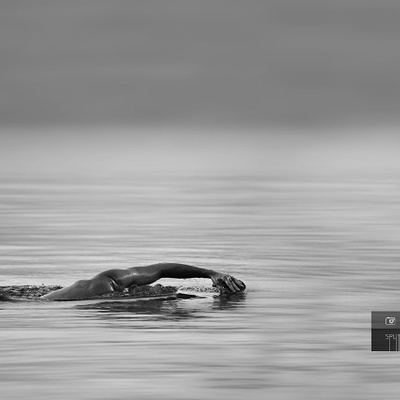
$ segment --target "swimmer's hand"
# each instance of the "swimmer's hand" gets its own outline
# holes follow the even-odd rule
[[[222,294],[242,292],[246,289],[246,285],[241,281],[229,275],[220,273],[216,272],[210,276],[213,283],[213,286],[217,288]]]

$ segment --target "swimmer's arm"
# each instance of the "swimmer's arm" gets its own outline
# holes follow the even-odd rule
[[[238,292],[243,291],[246,287],[243,282],[229,275],[217,272],[213,270],[196,267],[190,265],[175,263],[161,263],[143,267],[133,267],[128,269],[129,275],[122,279],[123,287],[128,287],[134,285],[144,285],[152,283],[162,278],[186,279],[195,278],[203,278],[212,279],[213,285],[224,291],[233,292]]]

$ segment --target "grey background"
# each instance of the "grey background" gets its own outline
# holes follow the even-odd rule
[[[138,124],[149,123],[190,124],[299,125],[397,122],[400,100],[399,63],[400,59],[400,3],[396,1],[347,0],[312,1],[298,0],[228,0],[136,0],[73,0],[69,1],[47,0],[6,1],[0,2],[0,123],[5,124]]]
[[[237,171],[254,174],[262,170],[280,174],[396,172],[398,168],[400,89],[399,69],[400,53],[400,3],[396,1],[346,0],[313,1],[299,0],[145,0],[69,0],[6,0],[0,2],[0,176],[77,174],[82,172],[117,175],[131,171],[171,169],[178,172]]]

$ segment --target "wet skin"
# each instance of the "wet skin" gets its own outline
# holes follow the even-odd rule
[[[134,267],[126,269],[113,269],[102,272],[91,279],[87,280],[80,280],[69,286],[55,291],[41,297],[41,299],[54,300],[75,300],[88,299],[112,292],[120,292],[129,287],[146,285],[154,282],[162,278],[174,278],[178,279],[197,278],[207,278],[212,280],[214,286],[218,288],[221,293],[235,293],[244,291],[246,286],[243,282],[229,275],[207,269],[200,268],[184,264],[172,263],[161,263],[143,267]]]

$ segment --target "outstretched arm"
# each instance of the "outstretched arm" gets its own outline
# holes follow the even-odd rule
[[[199,278],[207,278],[212,280],[214,285],[220,289],[224,288],[226,290],[233,292],[243,291],[246,286],[242,281],[236,279],[229,275],[220,273],[210,269],[206,269],[184,264],[174,263],[161,263],[159,264],[155,264],[145,267],[134,267],[128,269],[129,273],[127,277],[123,281],[124,288],[134,285],[140,285],[152,283],[162,278],[174,278],[178,279]]]
[[[66,300],[85,299],[98,296],[115,291],[121,291],[131,286],[139,286],[152,283],[162,278],[175,278],[179,279],[194,278],[208,278],[212,280],[214,285],[222,292],[238,292],[243,291],[246,287],[243,282],[229,275],[220,273],[209,269],[200,268],[184,264],[172,263],[163,263],[142,267],[134,267],[123,270],[121,269],[114,269],[105,271],[88,280],[79,281],[70,286],[45,295],[41,298],[52,300]]]

